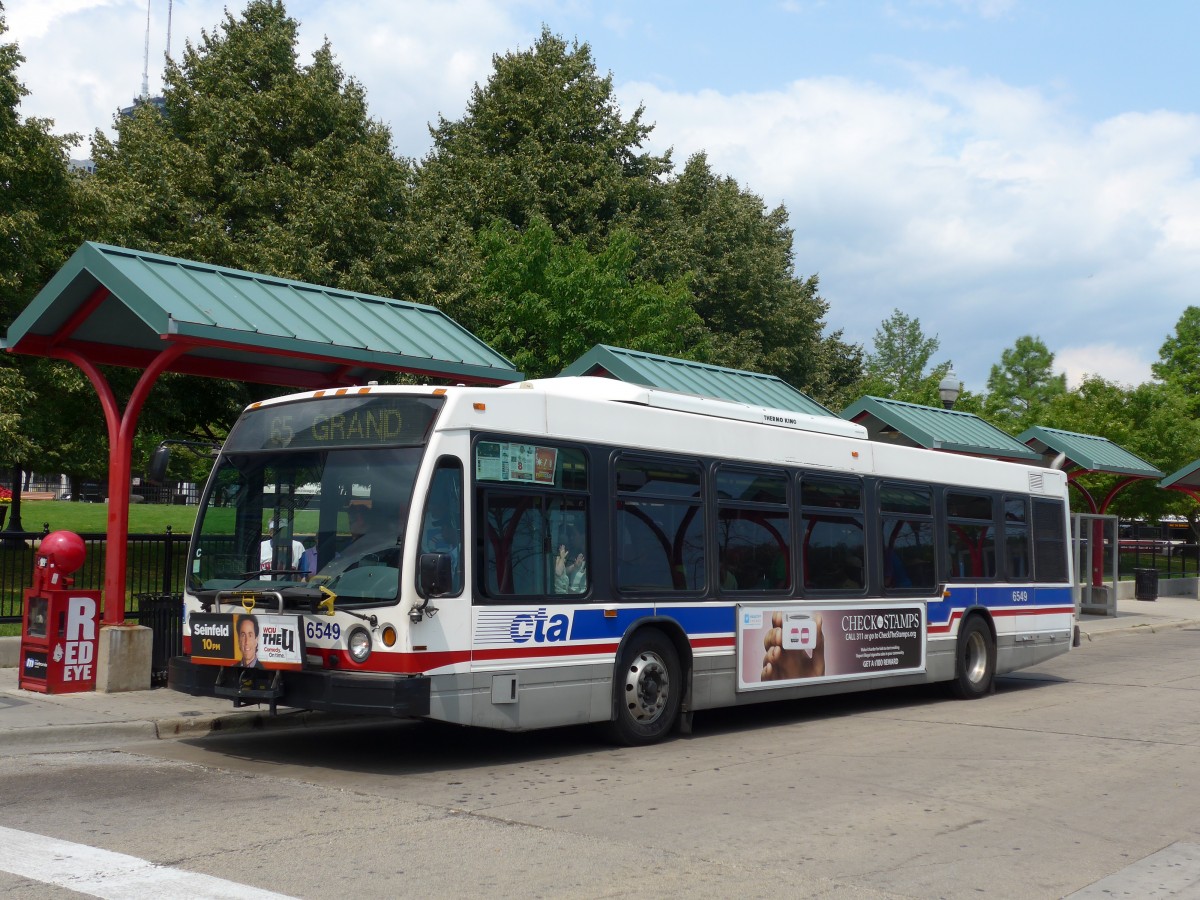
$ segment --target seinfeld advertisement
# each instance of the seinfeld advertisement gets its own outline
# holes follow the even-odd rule
[[[196,663],[251,668],[282,669],[301,669],[304,652],[299,618],[295,616],[236,614],[212,614],[196,613],[190,616],[192,661]]]
[[[836,604],[817,606],[781,606],[777,604],[739,604],[737,612],[738,690],[753,690],[823,681],[923,672],[925,667],[925,608],[923,604],[887,605]]]

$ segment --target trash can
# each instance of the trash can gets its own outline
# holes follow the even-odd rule
[[[1150,568],[1138,568],[1134,570],[1135,582],[1135,599],[1145,601],[1156,601],[1158,596],[1158,570]]]

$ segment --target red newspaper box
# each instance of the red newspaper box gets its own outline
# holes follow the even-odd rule
[[[82,538],[70,532],[58,531],[45,537],[38,549],[32,587],[25,591],[19,677],[19,688],[44,693],[59,693],[95,690],[100,591],[74,590],[73,579],[67,576],[82,566],[85,554]]]

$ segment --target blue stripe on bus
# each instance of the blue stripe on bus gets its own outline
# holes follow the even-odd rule
[[[735,633],[736,606],[678,606],[615,607],[615,615],[605,616],[605,608],[583,608],[575,610],[572,619],[570,640],[591,640],[620,639],[633,621],[657,615],[673,618],[689,636]],[[950,588],[950,596],[937,600],[928,600],[928,625],[947,625],[955,611],[978,605],[994,609],[1068,606],[1074,604],[1070,586],[1045,587],[956,585]],[[853,602],[888,603],[881,597]],[[1020,591],[1027,591],[1027,600],[1016,599]]]
[[[603,608],[579,609],[573,613],[570,640],[596,640],[620,638],[634,621],[656,615],[666,616],[676,620],[688,635],[719,634],[733,634],[736,615],[734,606],[714,607],[681,606],[667,607],[615,607],[616,615],[606,616]]]
[[[660,606],[657,611],[659,615],[668,616],[678,621],[688,635],[711,634],[730,634],[734,632],[736,619],[735,606],[718,607],[691,607],[687,606],[667,607]]]
[[[1071,586],[1039,587],[1016,585],[995,586],[955,585],[947,589],[950,596],[928,602],[928,620],[930,625],[944,625],[949,623],[954,611],[981,604],[989,609],[1020,609],[1053,606],[1073,606]],[[1026,599],[1020,599],[1022,591]]]
[[[573,613],[570,640],[579,640],[620,639],[633,621],[654,615],[653,607],[629,607],[617,606],[615,610],[616,615],[606,616],[603,608],[578,609]],[[609,607],[608,612],[613,613],[614,609]]]

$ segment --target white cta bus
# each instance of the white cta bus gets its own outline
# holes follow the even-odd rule
[[[981,697],[993,690],[994,677],[1067,652],[1075,632],[1066,479],[1060,471],[869,442],[862,427],[848,422],[652,389],[602,378],[560,378],[492,388],[364,387],[304,393],[252,405],[233,428],[209,479],[192,538],[185,604],[184,655],[171,661],[170,685],[181,692],[277,706],[415,717],[514,731],[579,723],[603,723],[621,743],[648,743],[689,727],[696,709],[944,681],[961,697]]]

